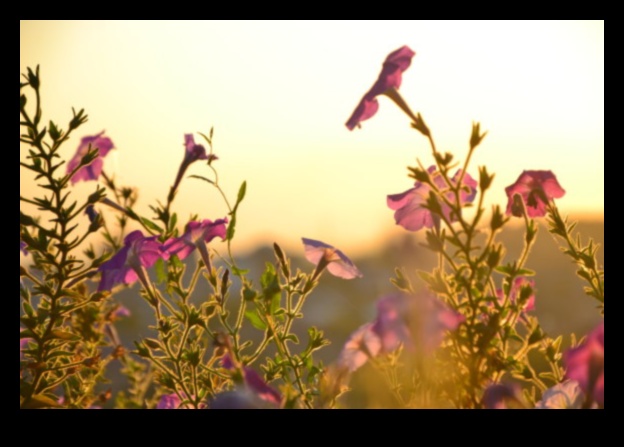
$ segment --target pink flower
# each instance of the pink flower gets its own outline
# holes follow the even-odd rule
[[[281,397],[280,393],[268,385],[260,375],[252,368],[248,366],[242,366],[243,380],[248,390],[261,400],[269,403],[278,407],[280,406],[282,397]],[[226,354],[222,360],[223,367],[227,369],[234,369],[235,366],[231,359],[230,355]]]
[[[373,330],[373,323],[366,323],[353,332],[345,344],[341,352],[337,361],[338,367],[346,369],[350,372],[354,372],[366,363],[368,359],[376,356],[381,351],[381,341],[379,337]]]
[[[410,231],[417,231],[424,227],[430,228],[439,222],[439,217],[426,208],[427,199],[432,189],[429,185],[416,181],[414,187],[402,193],[387,196],[387,204],[390,209],[395,210],[394,216],[396,224],[401,226]],[[466,172],[462,181],[463,186],[460,192],[460,201],[462,205],[472,202],[476,195],[477,182]],[[442,191],[448,190],[445,180],[437,170],[435,166],[430,166],[428,171],[436,187]],[[457,216],[451,213],[450,207],[444,203],[440,203],[442,211],[447,220],[453,222],[458,220]],[[451,180],[454,187],[461,176],[461,170],[458,170]],[[453,201],[455,196],[450,190],[445,193],[448,200]]]
[[[534,289],[534,281],[526,278],[527,277],[519,277],[515,278],[509,294],[510,301],[513,305],[517,304],[520,297],[522,288],[527,287]],[[522,312],[528,312],[535,310],[535,294],[532,292],[525,300],[522,306]],[[504,299],[504,294],[502,290],[498,289],[497,292],[497,296],[500,302],[502,303]]]
[[[382,66],[382,70],[378,78],[372,87],[364,96],[347,122],[346,126],[349,130],[353,130],[356,126],[360,127],[360,122],[370,118],[377,112],[379,105],[376,96],[384,93],[390,89],[399,89],[402,79],[402,73],[410,66],[412,58],[416,54],[409,47],[403,46],[388,55]]]
[[[150,267],[160,258],[168,259],[168,255],[163,249],[156,236],[150,237],[145,237],[140,230],[136,230],[127,235],[124,240],[124,246],[112,258],[100,265],[98,270],[102,273],[98,291],[110,290],[117,284],[124,283],[128,285],[133,283],[140,278],[143,284],[147,284],[147,276],[144,269]]]
[[[329,272],[333,275],[345,279],[351,279],[362,276],[362,274],[349,258],[341,251],[332,246],[319,241],[306,238],[302,238],[305,250],[305,258],[312,263],[317,265],[317,271],[314,276],[316,277],[326,267]]]
[[[604,321],[591,332],[583,343],[564,352],[563,359],[567,369],[565,377],[569,379],[576,380],[583,391],[601,406],[604,406]]]
[[[427,354],[435,350],[441,343],[446,332],[455,330],[464,319],[462,315],[449,308],[439,300],[430,294],[408,295],[397,293],[382,297],[377,304],[377,317],[371,330],[378,335],[381,341],[382,351],[387,353],[395,350],[402,344],[410,350],[421,350]]]
[[[172,190],[172,194],[176,192],[183,175],[189,166],[196,161],[201,160],[208,160],[209,164],[214,160],[218,159],[218,157],[212,153],[208,154],[204,146],[199,144],[196,144],[194,140],[193,134],[185,134],[184,136],[185,144],[184,142],[185,150],[184,157],[177,174]]]
[[[520,196],[526,208],[528,217],[541,217],[546,215],[546,206],[548,202],[555,198],[560,198],[564,196],[565,191],[559,184],[555,176],[551,171],[537,170],[525,170],[514,184],[505,188],[508,198],[508,202],[506,214],[518,217],[522,217],[522,212],[513,206],[513,198],[516,194]]]
[[[110,138],[102,136],[105,131],[101,131],[98,135],[83,137],[74,156],[67,164],[67,173],[69,173],[77,167],[82,159],[87,153],[90,147],[99,149],[98,157],[90,164],[81,168],[72,176],[71,180],[72,184],[82,180],[97,180],[101,174],[103,165],[102,158],[106,156],[109,151],[115,147]]]
[[[200,222],[196,221],[192,221],[188,223],[185,233],[180,237],[168,240],[162,248],[170,255],[177,255],[180,260],[184,259],[197,248],[207,269],[210,270],[211,266],[208,251],[206,245],[208,243],[217,236],[225,240],[227,218],[212,221],[207,219]]]

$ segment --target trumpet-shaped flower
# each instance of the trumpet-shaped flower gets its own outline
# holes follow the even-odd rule
[[[403,46],[388,55],[383,64],[381,72],[376,81],[371,88],[364,96],[347,122],[346,126],[349,130],[353,130],[356,126],[360,127],[360,122],[370,118],[377,112],[379,105],[376,97],[386,92],[391,89],[398,89],[402,81],[402,73],[410,66],[412,59],[415,54],[409,47]]]
[[[89,147],[98,148],[99,152],[97,157],[88,165],[81,168],[72,176],[71,180],[72,184],[81,180],[85,181],[90,180],[97,180],[101,174],[103,165],[103,159],[114,146],[110,138],[103,136],[104,130],[97,135],[84,137],[82,138],[75,154],[67,165],[67,172],[69,173],[77,167],[84,156],[88,153]]]
[[[124,240],[124,246],[109,260],[103,263],[98,269],[101,273],[101,278],[98,291],[109,291],[116,285],[122,283],[129,285],[140,279],[144,285],[147,284],[147,277],[144,269],[152,266],[158,259],[162,258],[167,259],[168,255],[163,249],[156,236],[150,237],[145,237],[139,229],[128,234]]]
[[[591,332],[583,343],[564,352],[563,359],[567,369],[566,374],[566,378],[577,381],[582,390],[601,406],[604,406],[604,322],[603,322]]]
[[[371,330],[380,337],[382,352],[392,352],[402,344],[410,350],[421,350],[426,354],[430,353],[440,345],[446,332],[455,330],[464,319],[462,315],[449,308],[435,297],[429,294],[409,295],[397,293],[382,297],[377,304],[377,317]]]
[[[381,341],[379,337],[373,330],[373,323],[366,323],[353,332],[345,344],[337,361],[338,368],[343,368],[350,372],[354,372],[366,363],[368,359],[377,356],[381,349]]]
[[[248,390],[255,396],[261,400],[269,403],[278,407],[281,403],[281,397],[280,393],[268,385],[264,380],[254,369],[249,366],[242,366],[243,380]],[[229,354],[226,354],[222,360],[223,367],[227,369],[234,369],[235,367]]]
[[[179,168],[174,184],[172,188],[172,192],[175,193],[185,172],[190,165],[196,161],[201,160],[207,160],[210,162],[219,158],[216,155],[207,153],[204,146],[196,143],[192,134],[184,134],[184,141],[185,151],[183,160]]]
[[[210,270],[210,263],[209,256],[206,244],[218,236],[225,240],[227,218],[212,221],[207,219],[200,222],[196,221],[192,221],[188,223],[185,233],[180,237],[171,239],[164,244],[163,249],[170,255],[177,255],[179,259],[184,259],[191,254],[193,250],[198,249],[206,267]]]
[[[345,279],[351,279],[362,276],[362,274],[349,258],[341,251],[323,242],[306,238],[302,238],[305,250],[305,255],[306,259],[317,266],[317,270],[316,277],[326,267],[329,272],[333,275]]]
[[[416,181],[414,187],[402,193],[387,196],[387,204],[390,209],[395,210],[394,216],[396,224],[401,226],[410,231],[417,231],[424,227],[431,228],[439,222],[439,216],[433,213],[425,207],[427,200],[432,189],[430,185]],[[466,172],[462,181],[463,185],[459,193],[461,206],[473,201],[476,195],[477,182]],[[445,180],[437,170],[435,166],[431,166],[428,171],[436,187],[442,191],[448,190]],[[449,222],[457,221],[458,217],[452,213],[448,205],[439,200],[442,212]],[[450,181],[455,187],[463,171],[458,170]],[[454,202],[454,194],[451,190],[444,194],[449,201]]]
[[[524,170],[515,183],[505,188],[508,198],[508,202],[506,214],[518,217],[522,217],[522,211],[513,206],[513,199],[515,195],[519,195],[525,205],[528,217],[542,217],[546,215],[546,206],[553,198],[560,198],[564,196],[565,190],[561,187],[552,171],[540,170]]]

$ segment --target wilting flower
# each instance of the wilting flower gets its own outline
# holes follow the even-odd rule
[[[165,243],[163,247],[166,252],[170,255],[177,255],[179,259],[184,259],[193,252],[197,248],[206,267],[210,272],[211,265],[206,244],[218,236],[225,240],[227,218],[212,221],[207,219],[200,222],[196,221],[192,221],[188,223],[185,233],[181,236],[170,240]]]
[[[350,372],[354,372],[366,363],[368,359],[376,356],[381,351],[381,341],[379,337],[373,330],[373,323],[366,323],[353,332],[345,344],[341,352],[337,361],[338,367],[346,369]]]
[[[530,287],[533,291],[534,287],[534,281],[526,278],[527,277],[516,277],[510,290],[509,297],[511,303],[515,305],[517,304],[521,297],[522,291],[523,288]],[[535,295],[532,290],[530,295],[524,299],[522,304],[521,304],[523,312],[529,312],[535,310]],[[502,302],[504,299],[504,292],[498,288],[497,293],[498,300]]]
[[[520,397],[520,392],[519,387],[515,384],[505,384],[501,383],[499,384],[494,384],[487,387],[484,391],[483,400],[483,404],[486,409],[500,409],[523,408],[524,406]]]
[[[569,379],[576,380],[585,394],[589,396],[600,405],[604,407],[604,321],[591,332],[583,343],[564,352],[563,359],[567,369],[565,377]]]
[[[371,330],[379,336],[383,352],[392,352],[402,344],[410,350],[422,350],[425,354],[430,353],[440,345],[446,332],[455,330],[464,319],[462,315],[449,308],[439,300],[430,294],[407,295],[399,293],[395,293],[381,298],[377,304],[377,317]]]
[[[98,291],[110,290],[116,285],[122,283],[129,285],[140,279],[144,286],[148,283],[145,268],[151,267],[158,259],[162,258],[167,259],[168,255],[163,249],[156,236],[150,237],[145,237],[140,230],[136,230],[127,235],[124,240],[124,246],[109,260],[100,265],[98,270],[102,273]]]
[[[306,238],[302,238],[305,249],[305,255],[306,259],[318,267],[314,275],[315,278],[326,267],[329,272],[333,275],[345,279],[351,279],[362,276],[362,274],[349,258],[341,251],[323,242]]]
[[[77,167],[82,159],[88,152],[90,146],[99,150],[98,156],[89,165],[81,167],[72,177],[70,182],[75,183],[81,180],[97,180],[102,172],[103,163],[103,159],[114,146],[110,138],[102,136],[105,132],[103,131],[96,135],[83,137],[73,158],[68,162],[67,169],[68,174]]]
[[[536,405],[536,409],[578,409],[582,408],[584,397],[583,393],[579,386],[578,382],[574,380],[567,380],[544,391],[542,398]]]
[[[424,227],[431,228],[439,222],[439,217],[426,208],[427,200],[432,189],[430,185],[416,181],[414,187],[402,193],[387,196],[387,204],[390,209],[395,210],[395,223],[410,231],[417,231]],[[473,201],[476,195],[477,182],[466,172],[462,180],[463,186],[460,191],[460,204],[464,205]],[[428,171],[436,187],[442,191],[449,189],[444,179],[434,166],[430,166]],[[457,221],[458,217],[451,213],[451,208],[440,200],[441,209],[444,216],[451,222]],[[451,180],[454,187],[457,183],[462,172],[458,170]],[[454,201],[454,195],[452,191],[447,191],[445,195],[449,201]]]
[[[546,215],[546,206],[553,198],[560,198],[564,196],[565,191],[559,184],[555,176],[551,171],[539,170],[524,170],[515,183],[505,188],[508,198],[508,202],[506,214],[518,217],[522,217],[522,211],[513,205],[513,199],[514,195],[519,195],[524,203],[529,217],[541,217]]]
[[[243,380],[248,390],[261,400],[269,403],[278,407],[281,403],[281,394],[268,385],[260,375],[252,368],[248,366],[242,366]],[[227,369],[234,369],[235,367],[228,353],[226,354],[222,360],[223,367]]]
[[[184,157],[179,169],[172,191],[176,191],[183,176],[188,167],[194,162],[200,160],[207,160],[210,162],[219,158],[216,155],[207,153],[205,147],[202,145],[195,143],[194,138],[192,134],[184,134],[185,142],[184,144],[185,148],[185,152]]]
[[[360,122],[370,118],[377,112],[379,105],[376,96],[386,93],[391,89],[395,90],[400,87],[402,80],[402,73],[410,66],[412,58],[416,54],[409,47],[403,46],[388,55],[382,66],[382,70],[377,80],[371,88],[364,96],[347,122],[346,126],[349,130],[353,130],[356,126],[360,127]]]

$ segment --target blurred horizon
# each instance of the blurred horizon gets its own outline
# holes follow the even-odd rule
[[[104,170],[122,184],[139,190],[138,212],[152,218],[148,205],[165,199],[183,156],[183,135],[214,130],[215,166],[228,199],[233,200],[240,184],[247,180],[247,195],[240,207],[234,249],[243,253],[276,241],[289,251],[301,248],[301,236],[325,241],[356,257],[406,232],[395,225],[392,211],[386,207],[386,197],[413,187],[405,166],[414,166],[418,156],[425,167],[433,163],[427,141],[410,127],[408,118],[386,98],[380,98],[379,112],[350,133],[344,124],[375,79],[387,54],[405,44],[417,52],[399,90],[414,111],[422,113],[441,152],[451,151],[459,161],[465,157],[472,121],[479,121],[488,134],[473,156],[470,173],[477,178],[477,166],[484,165],[497,175],[484,206],[489,212],[492,204],[506,205],[505,187],[513,183],[524,169],[553,170],[567,195],[556,201],[563,215],[593,216],[604,221],[604,21],[340,21],[336,22],[214,21],[20,21],[20,72],[41,65],[44,122],[51,119],[65,129],[73,108],[86,110],[90,120],[62,147],[61,154],[67,160],[75,153],[80,137],[105,131],[117,147],[104,159]],[[192,213],[213,220],[227,215],[218,192],[203,181],[184,179],[174,205],[180,228]],[[20,168],[20,194],[33,194],[34,178]],[[95,182],[79,182],[72,189],[83,198],[95,190]],[[186,175],[211,175],[200,162],[193,164]]]

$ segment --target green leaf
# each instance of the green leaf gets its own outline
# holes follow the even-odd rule
[[[166,281],[168,276],[165,267],[165,263],[163,259],[159,258],[154,265],[157,278],[157,283],[161,284],[165,282]]]
[[[191,178],[196,178],[207,182],[213,185],[215,185],[214,181],[211,180],[202,176],[194,175],[192,175],[188,177]]]
[[[148,219],[146,218],[140,218],[140,221],[148,228],[159,233],[163,233],[163,229]]]
[[[250,310],[245,312],[245,318],[256,328],[260,330],[265,330],[267,327],[266,323],[261,319],[255,310]]]
[[[51,407],[57,408],[62,407],[58,402],[45,395],[33,395],[28,401],[23,404],[21,408],[28,409],[33,409]]]
[[[58,330],[54,330],[50,333],[54,336],[52,337],[63,340],[76,341],[80,340],[80,337],[72,333],[64,331]]]
[[[246,192],[246,181],[243,181],[243,182],[240,187],[238,192],[237,199],[236,203],[233,210],[237,210],[239,204],[241,203],[245,196]]]

